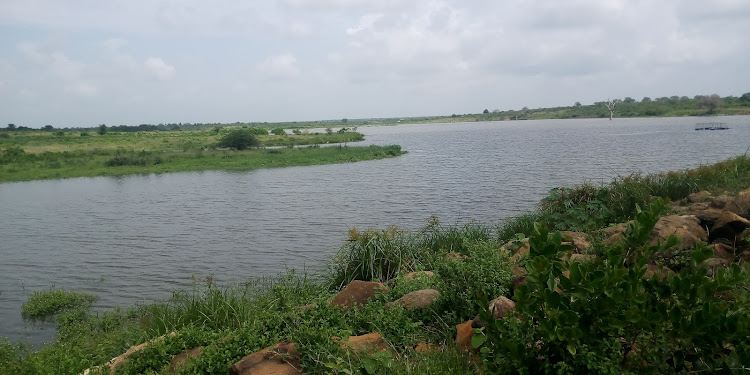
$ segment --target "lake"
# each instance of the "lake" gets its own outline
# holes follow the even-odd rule
[[[21,318],[20,306],[33,291],[56,287],[90,292],[98,295],[97,310],[168,298],[173,290],[190,289],[196,279],[211,275],[220,282],[241,281],[250,277],[273,276],[289,268],[319,270],[343,242],[350,227],[381,229],[391,225],[414,230],[422,226],[431,215],[437,215],[443,224],[463,224],[473,219],[487,225],[531,210],[551,188],[590,182],[607,182],[617,176],[691,168],[745,153],[750,145],[750,116],[711,118],[732,128],[724,131],[694,131],[695,122],[706,122],[700,118],[604,119],[487,122],[359,128],[366,138],[365,144],[399,144],[410,153],[397,158],[345,164],[237,172],[207,172],[69,179],[0,184],[0,335],[37,344],[53,338],[53,325],[25,323]]]

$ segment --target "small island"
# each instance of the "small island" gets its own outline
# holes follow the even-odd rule
[[[317,165],[372,160],[398,156],[405,153],[399,145],[352,147],[348,143],[363,141],[364,135],[345,127],[335,131],[329,127],[325,132],[295,131],[291,134],[280,128],[271,129],[271,135],[267,129],[243,126],[215,127],[203,130],[136,131],[111,131],[104,124],[95,130],[5,129],[0,133],[0,182],[23,181],[62,178],[104,176],[119,176],[133,174],[217,170],[244,171],[265,168]]]

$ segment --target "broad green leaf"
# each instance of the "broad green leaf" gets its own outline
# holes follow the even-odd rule
[[[577,352],[577,350],[575,344],[571,342],[567,345],[567,349],[570,353],[570,354],[575,356]]]
[[[471,344],[473,348],[478,348],[483,345],[486,341],[487,337],[483,334],[476,332],[475,332],[471,339]]]

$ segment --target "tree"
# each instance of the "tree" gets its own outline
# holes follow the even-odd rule
[[[635,99],[634,99],[630,97],[625,97],[623,100],[624,103],[631,103],[635,102]]]
[[[739,99],[740,101],[747,104],[750,103],[750,92],[746,93],[744,93]],[[11,124],[10,124],[8,125],[13,125]]]
[[[99,125],[97,133],[100,135],[103,135],[107,133],[107,126],[104,124],[100,124],[102,125]]]
[[[574,107],[578,108],[582,106],[582,104],[581,103],[577,101],[576,103],[575,101]]]
[[[713,94],[709,96],[704,96],[699,99],[698,103],[700,107],[706,109],[709,114],[713,114],[716,109],[721,106],[722,102],[721,98],[718,94]]]
[[[333,134],[333,131],[331,127],[327,127],[329,128],[326,128],[326,133],[329,135]]]
[[[218,143],[219,147],[223,147],[233,149],[244,150],[251,147],[257,147],[260,143],[255,137],[253,133],[250,129],[236,129],[229,132],[222,137]]]
[[[271,133],[275,135],[286,135],[286,131],[282,128],[278,127],[280,128],[275,128],[271,130]]]
[[[8,123],[10,124],[7,124],[7,130],[14,130],[16,129],[16,125],[12,123]]]
[[[42,129],[46,131],[50,131],[54,130],[54,127],[51,125],[45,125]]]
[[[348,119],[346,118],[344,118],[340,121],[343,123],[347,123],[348,121]]]
[[[489,110],[487,109],[486,108],[483,112],[483,114],[489,114]]]
[[[643,103],[647,103],[652,101],[653,100],[649,97],[644,97],[641,102]]]
[[[605,103],[605,105],[610,112],[610,120],[612,120],[615,112],[616,103],[617,104],[621,102],[619,99],[608,99]]]

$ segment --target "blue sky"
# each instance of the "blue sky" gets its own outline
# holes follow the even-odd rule
[[[0,123],[39,127],[50,124],[56,127],[185,122],[283,121],[476,113],[484,110],[571,105],[578,100],[585,104],[610,98],[709,94],[740,95],[750,90],[750,0],[648,0],[557,0],[457,1],[357,0],[176,1],[0,0]]]

